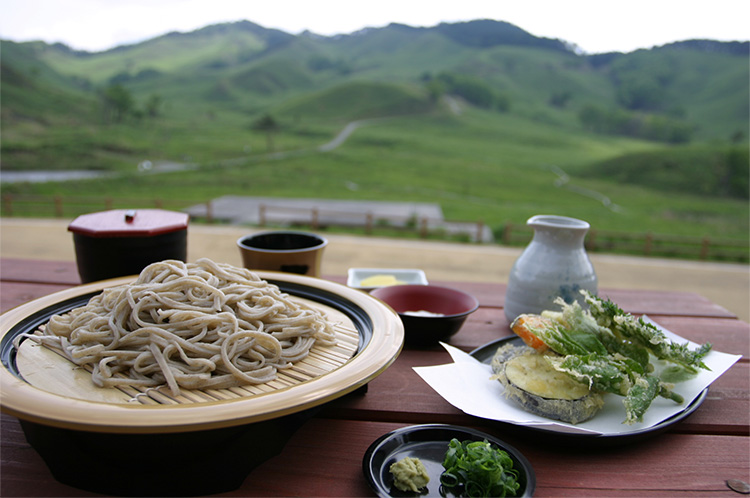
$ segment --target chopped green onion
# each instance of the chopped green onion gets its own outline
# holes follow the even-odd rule
[[[454,438],[450,441],[443,463],[444,471],[440,478],[441,485],[462,496],[473,497],[495,497],[515,496],[520,486],[518,482],[518,471],[513,468],[513,462],[508,453],[492,445],[486,441],[462,441]]]

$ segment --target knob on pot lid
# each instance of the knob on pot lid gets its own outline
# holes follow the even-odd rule
[[[68,231],[92,237],[137,237],[154,236],[185,229],[187,228],[189,216],[185,213],[156,209],[142,209],[136,210],[119,209],[82,215],[77,218],[68,226]]]

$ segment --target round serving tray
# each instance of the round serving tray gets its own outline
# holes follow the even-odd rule
[[[598,434],[572,433],[566,432],[554,427],[535,427],[507,422],[503,422],[525,431],[529,434],[539,436],[539,439],[548,443],[555,441],[565,444],[612,445],[631,443],[660,434],[686,418],[696,411],[702,404],[708,394],[708,388],[706,388],[679,413],[660,422],[653,426],[642,429],[635,429],[625,432],[620,431]],[[521,338],[515,335],[498,339],[477,348],[470,352],[471,356],[481,362],[489,365],[498,348],[504,344],[511,343],[521,347],[524,343]]]
[[[389,308],[365,293],[334,282],[299,275],[276,272],[257,272],[260,277],[276,285],[292,297],[311,302],[328,312],[346,318],[346,326],[354,337],[345,339],[351,342],[351,358],[342,360],[342,365],[290,385],[276,385],[249,395],[220,399],[205,397],[191,403],[156,404],[118,403],[72,395],[66,389],[41,388],[25,378],[16,356],[27,338],[16,348],[13,340],[20,335],[32,332],[46,323],[51,315],[65,312],[86,304],[91,297],[106,288],[131,282],[135,277],[118,278],[79,286],[52,294],[13,309],[0,316],[0,356],[3,367],[0,371],[0,397],[3,411],[26,421],[67,429],[115,433],[171,433],[232,427],[268,420],[300,412],[318,406],[362,387],[385,370],[397,357],[403,345],[404,331],[399,317]]]

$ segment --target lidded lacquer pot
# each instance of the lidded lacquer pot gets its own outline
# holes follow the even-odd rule
[[[570,304],[575,300],[583,304],[584,300],[579,290],[587,290],[593,294],[597,293],[597,276],[585,249],[584,240],[590,226],[588,222],[573,218],[551,215],[536,215],[527,220],[527,225],[534,229],[533,239],[515,262],[509,276],[504,309],[507,319],[512,322],[518,315],[526,313],[537,314],[544,310],[555,310],[560,307],[554,304],[556,297],[561,297]]]
[[[78,270],[83,284],[105,279],[139,274],[144,267],[152,263],[169,259],[186,261],[187,251],[187,229],[189,216],[184,213],[155,209],[128,210],[120,209],[82,215],[75,219],[67,228],[73,233]]]

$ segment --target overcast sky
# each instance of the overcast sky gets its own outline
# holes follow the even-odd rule
[[[373,0],[182,0],[0,0],[0,39],[17,41],[43,40],[50,43],[62,42],[77,50],[102,51],[119,45],[135,43],[173,31],[188,32],[211,24],[247,20],[268,28],[276,28],[295,35],[305,30],[324,35],[346,34],[367,27],[382,27],[392,22],[427,28],[440,23],[484,19],[507,21],[539,37],[558,38],[575,44],[588,53],[615,51],[627,52],[682,40],[704,38],[726,41],[750,39],[750,0],[632,0],[616,2],[612,0]]]

